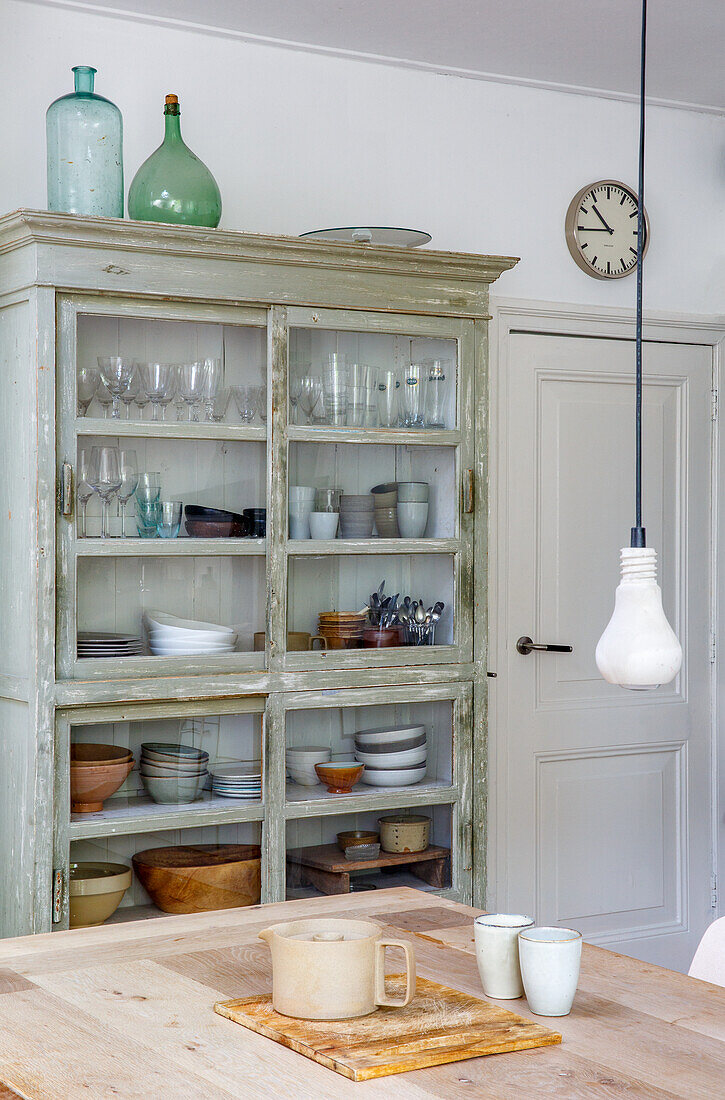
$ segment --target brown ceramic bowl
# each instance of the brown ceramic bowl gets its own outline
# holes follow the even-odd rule
[[[352,847],[358,847],[362,845],[375,844],[379,843],[380,837],[378,833],[365,830],[352,830],[338,833],[336,838],[338,846],[343,852]]]
[[[113,794],[122,785],[134,766],[133,759],[126,761],[92,767],[85,766],[77,767],[72,763],[70,769],[71,811],[78,813],[87,813],[100,812],[103,808],[103,802]]]
[[[70,749],[70,759],[73,767],[96,767],[106,765],[123,763],[133,759],[131,751],[123,746],[89,743],[72,743]]]
[[[209,538],[244,537],[248,532],[248,526],[234,520],[215,520],[199,518],[195,519],[187,516],[185,520],[185,528],[189,537]]]
[[[363,775],[364,765],[325,763],[323,764],[315,764],[315,772],[322,783],[327,785],[328,793],[335,794],[348,794]]]
[[[400,630],[396,627],[382,629],[376,628],[369,628],[364,631],[362,637],[362,644],[363,648],[375,648],[396,647],[401,645]]]
[[[69,872],[69,890],[70,928],[94,926],[101,924],[114,913],[132,882],[132,870],[125,865],[101,862],[70,863]]]
[[[258,904],[261,896],[261,851],[258,845],[219,844],[215,845],[187,845],[151,849],[135,854],[132,860],[136,874],[153,901],[163,912],[176,914],[204,912]]]

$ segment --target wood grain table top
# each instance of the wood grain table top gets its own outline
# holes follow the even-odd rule
[[[552,1021],[530,1014],[525,1000],[493,1002],[563,1033],[563,1044],[465,1061],[357,1084],[213,1013],[214,1002],[266,992],[272,987],[268,946],[257,938],[258,931],[279,920],[335,915],[377,920],[391,937],[410,936],[415,940],[420,975],[481,998],[482,992],[475,961],[472,920],[478,911],[411,888],[390,890],[187,916],[181,916],[0,941],[0,1082],[0,1097],[17,1095],[33,1100],[126,1100],[193,1100],[270,1097],[280,1100],[345,1100],[349,1097],[404,1100],[476,1098],[539,1100],[549,1097],[597,1100],[692,1098],[712,1100],[725,1095],[725,989],[599,948],[584,945],[579,990],[570,1016]]]

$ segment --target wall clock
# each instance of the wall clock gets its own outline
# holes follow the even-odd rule
[[[633,189],[618,181],[604,180],[583,187],[572,199],[566,214],[565,231],[568,248],[577,265],[590,276],[600,279],[619,279],[631,273],[636,269],[637,253],[637,227],[638,195]],[[646,253],[649,241],[649,219],[644,211],[644,237],[643,254]]]

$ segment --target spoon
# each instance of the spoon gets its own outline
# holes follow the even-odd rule
[[[422,601],[416,606],[415,615],[415,623],[422,624],[425,620],[425,613]]]

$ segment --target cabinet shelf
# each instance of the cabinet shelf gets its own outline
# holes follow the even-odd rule
[[[406,538],[386,538],[372,537],[367,539],[347,539],[323,540],[287,539],[287,553],[291,556],[304,556],[362,554],[374,555],[383,554],[455,554],[460,548],[460,540],[453,538],[449,539],[425,538],[418,539]]]
[[[264,817],[264,806],[262,802],[228,799],[205,792],[202,798],[196,802],[178,805],[156,804],[146,795],[125,796],[109,799],[105,804],[102,812],[89,814],[72,814],[68,833],[70,841],[151,832],[188,827],[201,828],[207,826],[246,821],[261,821]]]
[[[125,437],[192,440],[205,440],[265,441],[267,437],[266,425],[232,424],[207,422],[169,421],[140,421],[103,418],[79,417],[74,424],[77,436]]]
[[[429,429],[412,430],[376,428],[366,429],[358,429],[342,427],[287,425],[287,439],[292,442],[317,442],[367,444],[450,446],[458,446],[461,441],[461,432],[456,429],[445,430]]]
[[[234,555],[251,555],[264,556],[266,552],[266,540],[247,538],[195,538],[179,537],[174,539],[112,538],[107,539],[93,538],[77,539],[75,543],[76,554],[80,557],[178,557],[182,556],[211,557]]]
[[[323,787],[317,788],[303,787],[288,781],[286,787],[286,798],[285,817],[289,819],[356,813],[437,804],[451,804],[459,799],[459,787],[446,780],[430,779],[413,786],[377,788],[357,784],[349,795],[330,794]],[[309,794],[314,789],[314,795]]]

